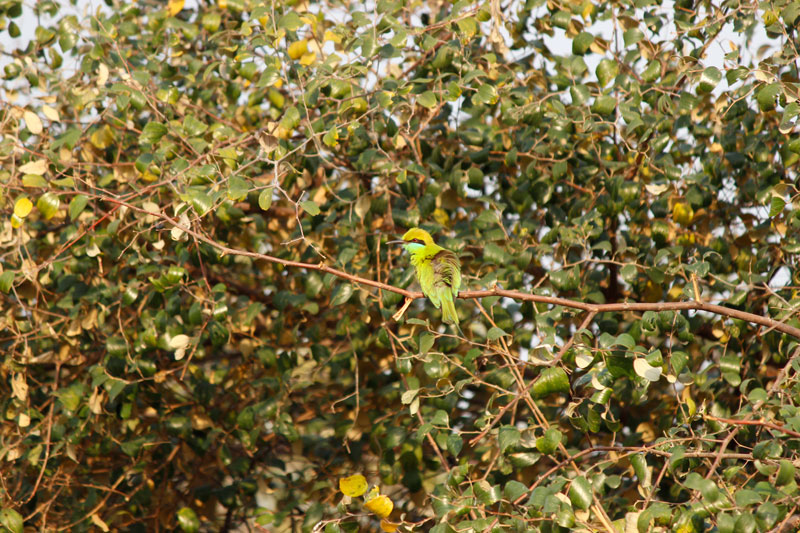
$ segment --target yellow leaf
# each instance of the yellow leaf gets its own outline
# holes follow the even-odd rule
[[[145,170],[145,172],[141,174],[141,179],[146,182],[150,183],[154,181],[159,177],[152,173],[148,170]]]
[[[346,495],[352,497],[357,497],[363,495],[367,489],[367,482],[365,477],[360,474],[356,474],[339,480],[339,487],[341,492]]]
[[[385,519],[380,521],[380,526],[383,531],[387,533],[394,533],[398,529],[400,524],[391,522]]]
[[[308,43],[306,39],[296,41],[290,44],[288,48],[288,54],[291,59],[295,60],[300,58],[305,55],[308,51]]]
[[[59,113],[56,109],[52,107],[47,105],[43,105],[42,110],[43,114],[52,122],[60,122],[60,117]]]
[[[385,518],[389,516],[393,509],[393,501],[384,495],[380,495],[371,499],[365,503],[366,508],[381,518]]]
[[[170,16],[174,16],[182,10],[184,6],[184,0],[169,0],[167,5],[167,9]]]
[[[433,217],[437,222],[443,226],[447,226],[449,222],[449,216],[446,211],[440,208],[436,208],[433,213]]]
[[[109,72],[108,67],[103,63],[99,63],[97,71],[98,71],[97,78],[96,82],[97,82],[98,87],[104,87],[108,80]]]
[[[694,217],[694,211],[692,207],[686,203],[680,202],[673,205],[672,216],[673,220],[677,223],[683,226],[688,226],[691,222]]]
[[[588,2],[584,2],[582,11],[582,15],[585,20],[588,20],[591,14],[593,13],[594,9],[594,5],[590,2],[586,1]]]
[[[19,167],[19,171],[24,174],[34,174],[39,176],[44,175],[47,169],[47,161],[44,159],[40,159],[36,160],[30,161],[29,162]]]
[[[307,66],[315,62],[316,58],[316,53],[312,52],[310,53],[304,54],[300,59],[300,64],[306,66]]]
[[[329,30],[327,30],[324,35],[323,41],[331,41],[337,44],[341,43],[342,39],[340,36]]]
[[[104,532],[106,532],[110,531],[109,527],[96,513],[91,515],[91,521]]]
[[[695,416],[697,409],[696,403],[693,398],[692,395],[691,387],[687,387],[682,390],[681,396],[688,409],[689,416]]]
[[[28,130],[35,135],[39,135],[43,130],[43,126],[40,118],[36,114],[31,111],[26,110],[23,115]]]
[[[670,288],[667,296],[670,301],[676,301],[680,300],[683,294],[683,290],[682,286],[675,285]]]
[[[33,207],[32,201],[26,197],[20,197],[15,203],[14,209],[14,213],[18,218],[23,219],[28,216],[31,211]]]
[[[99,149],[105,149],[113,143],[114,139],[114,133],[110,126],[107,124],[102,127],[94,131],[90,137],[90,141],[92,145]]]

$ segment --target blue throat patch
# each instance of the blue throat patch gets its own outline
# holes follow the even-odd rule
[[[414,253],[420,251],[424,249],[425,245],[417,243],[408,243],[403,245],[406,250],[410,253]]]

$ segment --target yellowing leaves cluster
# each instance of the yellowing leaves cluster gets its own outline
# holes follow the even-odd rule
[[[381,494],[377,486],[372,488],[365,497],[365,507],[381,519],[381,528],[388,533],[395,532],[399,525],[385,519],[393,512],[394,505],[392,501],[388,496]],[[359,497],[366,493],[368,485],[365,477],[360,473],[339,479],[339,488],[342,493],[350,497]]]

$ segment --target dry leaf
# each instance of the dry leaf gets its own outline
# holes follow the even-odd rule
[[[19,171],[24,174],[33,174],[41,176],[46,172],[47,168],[47,160],[43,159],[37,159],[29,162],[19,167]]]
[[[23,115],[28,130],[35,135],[39,135],[43,130],[43,126],[40,118],[33,111],[26,110]]]
[[[52,122],[60,122],[60,116],[58,110],[48,105],[43,105],[42,111],[46,118]]]

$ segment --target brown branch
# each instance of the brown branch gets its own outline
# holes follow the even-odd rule
[[[781,432],[796,438],[800,438],[800,432],[794,431],[778,424],[761,420],[742,420],[725,418],[721,418],[709,415],[704,415],[704,418],[723,423],[735,425],[748,425],[761,426]]]
[[[495,296],[578,309],[596,314],[607,312],[634,312],[676,310],[697,310],[738,319],[769,327],[800,339],[800,329],[767,317],[701,301],[662,302],[652,303],[624,303],[595,304],[551,296],[538,295],[514,290],[508,290],[495,287],[488,290],[469,290],[459,292],[458,299],[474,299]],[[288,267],[325,272],[361,285],[369,286],[403,295],[407,298],[415,299],[425,297],[421,292],[411,291],[355,275],[330,267],[323,263],[307,263],[289,260],[254,252],[232,248],[219,243],[207,236],[193,230],[162,212],[154,213],[119,199],[98,195],[94,198],[123,206],[140,213],[154,216],[176,227],[191,236],[227,254],[249,257],[283,265]]]

